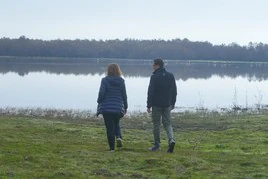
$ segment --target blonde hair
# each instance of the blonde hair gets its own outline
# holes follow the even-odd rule
[[[120,69],[119,65],[114,63],[110,64],[109,63],[107,70],[107,75],[110,76],[122,76],[122,71]]]

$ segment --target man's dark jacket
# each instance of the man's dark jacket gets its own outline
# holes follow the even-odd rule
[[[165,107],[174,106],[176,101],[177,91],[176,82],[173,74],[169,72],[166,71],[165,68],[158,68],[158,69],[154,71],[150,79],[150,83],[148,89],[147,103],[147,107],[150,108],[153,106],[158,107]]]
[[[107,76],[103,78],[102,78],[97,101],[98,102],[98,106],[97,115],[99,114],[108,113],[115,113],[124,114],[128,107],[126,90],[125,85],[124,79],[122,77],[118,76]]]

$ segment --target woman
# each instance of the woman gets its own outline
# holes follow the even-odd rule
[[[122,147],[121,134],[119,123],[120,118],[122,118],[127,111],[128,106],[127,99],[126,89],[124,79],[121,77],[122,73],[118,64],[110,64],[107,69],[107,77],[102,78],[100,87],[97,101],[98,103],[98,110],[97,115],[102,114],[103,115],[106,128],[107,137],[109,146],[112,153],[115,147],[115,137],[117,137],[117,147]]]

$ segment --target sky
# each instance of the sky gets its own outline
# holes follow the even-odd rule
[[[249,42],[258,43],[264,43],[268,44],[268,0],[0,0],[0,38],[18,38],[23,35],[31,39],[41,39],[45,40],[62,39],[93,39],[98,40],[121,39],[161,39],[166,40],[187,38],[192,41],[207,41],[215,45],[235,43],[242,45],[248,45]]]

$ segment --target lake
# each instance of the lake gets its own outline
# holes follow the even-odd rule
[[[20,58],[2,57],[0,60],[0,80],[1,84],[0,93],[1,95],[0,108],[11,107],[34,108],[39,107],[43,108],[72,109],[96,111],[96,102],[101,79],[104,77],[108,64],[113,63],[118,63],[123,71],[128,95],[129,111],[146,111],[146,106],[147,90],[152,70],[152,60],[135,60],[97,59],[63,58]],[[178,91],[176,109],[181,111],[198,108],[201,109],[206,108],[210,109],[231,108],[235,106],[246,107],[250,107],[263,106],[268,104],[268,97],[266,91],[268,88],[268,63],[263,63],[205,62],[199,62],[176,60],[165,61],[167,70],[173,73],[176,79]]]

